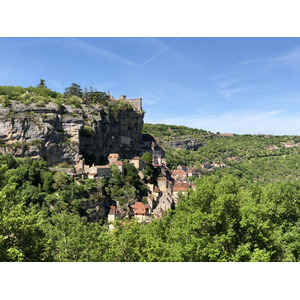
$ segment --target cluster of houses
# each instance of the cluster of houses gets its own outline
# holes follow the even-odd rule
[[[157,177],[157,184],[147,184],[148,189],[148,193],[147,197],[145,197],[143,202],[138,202],[131,206],[131,211],[133,216],[140,221],[150,222],[153,217],[157,219],[161,219],[166,213],[170,209],[174,209],[178,203],[179,193],[185,194],[190,188],[195,188],[191,183],[189,179],[190,176],[200,176],[200,172],[197,171],[196,168],[187,168],[183,166],[178,166],[175,170],[171,171],[166,177]],[[120,214],[115,206],[111,206],[109,211],[108,218],[109,222],[111,222],[116,218],[120,218]]]

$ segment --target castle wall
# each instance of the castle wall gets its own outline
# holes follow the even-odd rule
[[[126,99],[125,101],[129,102],[133,107],[135,110],[136,108],[136,110],[141,112],[142,110],[142,98],[137,98],[135,99]]]

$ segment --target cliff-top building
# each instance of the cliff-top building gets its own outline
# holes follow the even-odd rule
[[[133,106],[134,110],[137,111],[142,112],[142,98],[140,98],[126,99],[126,95],[121,95],[119,99],[115,99],[111,96],[110,95],[109,90],[107,95],[110,97],[108,101],[108,102],[112,103],[110,102],[121,100],[125,101],[129,103]]]

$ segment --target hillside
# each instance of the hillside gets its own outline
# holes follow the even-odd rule
[[[215,134],[203,130],[189,128],[184,126],[180,126],[159,124],[144,124],[143,132],[152,134],[165,149],[168,167],[174,168],[179,165],[194,166],[201,169],[201,164],[213,161],[218,164],[222,163],[236,165],[235,161],[231,160],[231,158],[239,162],[254,161],[259,158],[262,160],[272,157],[277,158],[284,158],[288,159],[293,157],[300,152],[299,144],[300,140],[300,136],[253,135],[248,134],[228,136],[220,134]],[[201,145],[195,149],[188,149],[188,147],[177,147],[175,143],[170,145],[170,140],[179,143],[187,139],[201,141]]]

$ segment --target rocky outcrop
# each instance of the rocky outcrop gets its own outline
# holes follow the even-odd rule
[[[11,154],[17,157],[29,156],[34,157],[40,157],[46,160],[49,165],[62,162],[73,163],[77,161],[79,154],[83,154],[89,160],[93,159],[96,162],[100,162],[105,161],[109,153],[119,153],[122,158],[131,158],[137,154],[143,123],[143,113],[132,110],[126,110],[122,112],[112,114],[108,107],[82,105],[81,109],[70,106],[59,106],[53,103],[49,103],[44,107],[38,107],[32,104],[28,106],[15,101],[11,101],[11,107],[7,108],[0,108],[0,152],[3,154]]]
[[[198,148],[204,146],[202,145],[206,145],[204,143],[199,141],[200,140],[176,140],[174,141],[164,142],[164,145],[174,148],[178,148],[185,149],[193,151],[196,151]]]

